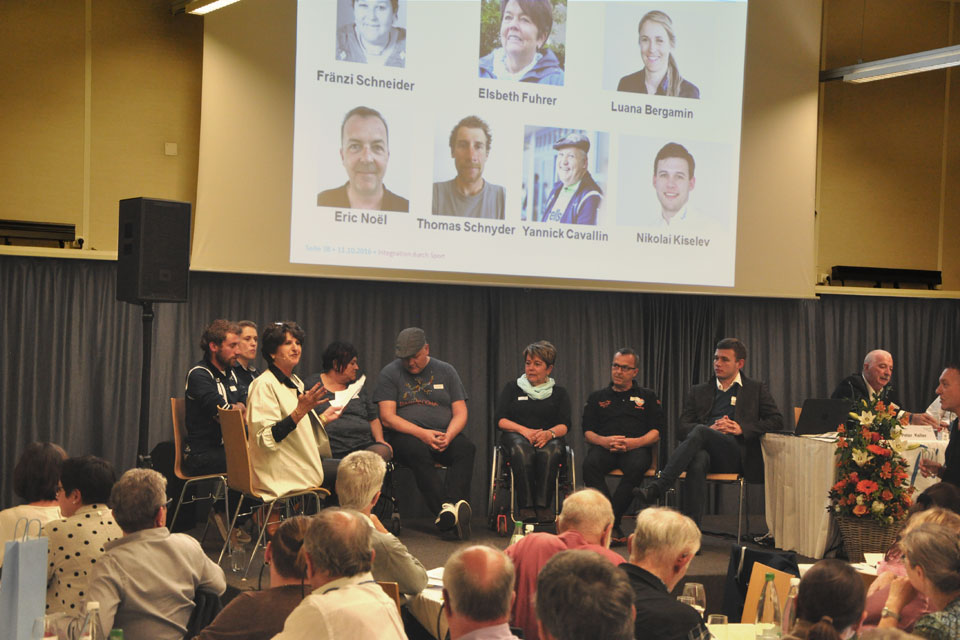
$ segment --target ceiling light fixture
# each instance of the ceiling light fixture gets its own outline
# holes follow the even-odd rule
[[[842,79],[844,82],[859,83],[868,82],[955,66],[960,65],[960,45],[956,45],[869,62],[826,70],[820,72],[820,82]]]

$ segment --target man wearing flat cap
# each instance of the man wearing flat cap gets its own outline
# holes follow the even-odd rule
[[[555,143],[552,147],[558,151],[556,158],[556,172],[558,180],[555,184],[547,200],[540,219],[541,222],[556,222],[568,224],[596,225],[598,212],[603,199],[602,189],[594,180],[587,169],[590,142],[586,135],[579,133],[571,133]]]
[[[440,531],[453,531],[459,539],[469,538],[471,510],[468,500],[476,446],[462,433],[467,421],[466,392],[456,370],[449,364],[430,356],[430,348],[423,329],[411,327],[398,333],[395,350],[397,358],[382,368],[373,399],[378,404],[381,423],[388,429],[390,442],[394,450],[394,460],[412,470],[419,488],[431,513],[437,514],[435,523]],[[435,462],[447,466],[446,481],[442,483]]]

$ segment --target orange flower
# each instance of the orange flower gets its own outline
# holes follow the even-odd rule
[[[886,489],[881,493],[881,497],[883,501],[889,501],[893,498],[893,494],[890,490]]]
[[[879,442],[881,438],[880,434],[877,432],[871,432],[869,437],[872,442],[875,443]]]
[[[853,508],[853,514],[857,516],[862,516],[864,515],[869,511],[865,505],[858,505]]]
[[[867,495],[871,494],[877,491],[879,487],[877,483],[869,479],[865,479],[857,483],[856,487],[857,491]]]
[[[888,457],[892,455],[892,453],[890,449],[873,444],[871,444],[866,447],[868,451],[877,455],[886,456]]]
[[[837,443],[837,447],[840,448],[846,448],[850,446],[849,442],[843,439],[840,439]]]
[[[884,463],[879,472],[880,477],[884,479],[890,479],[892,476],[892,470],[891,465],[889,461]]]
[[[855,483],[859,482],[858,472],[853,472],[849,474],[848,478],[850,482]]]
[[[838,426],[837,431],[839,434],[845,433],[845,428],[842,424]]]
[[[834,485],[833,490],[838,491],[842,490],[846,485],[847,484],[847,480],[845,479],[841,479]]]
[[[885,406],[883,402],[879,401],[875,404],[874,410],[875,408],[875,411],[880,412],[884,410]]]

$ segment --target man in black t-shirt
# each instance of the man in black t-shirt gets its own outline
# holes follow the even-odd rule
[[[621,348],[615,353],[611,367],[611,385],[590,394],[583,410],[582,424],[585,439],[589,446],[583,466],[584,484],[600,491],[610,498],[614,513],[613,540],[623,542],[625,538],[620,527],[620,521],[633,499],[633,489],[641,484],[645,472],[652,466],[653,447],[658,443],[664,420],[661,404],[655,392],[639,386],[635,380],[639,363],[637,353],[630,348]],[[614,468],[622,469],[623,477],[611,497],[604,476]]]

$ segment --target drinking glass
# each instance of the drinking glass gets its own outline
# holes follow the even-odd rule
[[[690,596],[681,595],[677,597],[678,601],[689,606],[694,607],[695,605],[695,599]]]
[[[707,618],[707,625],[712,635],[719,640],[727,640],[728,622],[727,616],[722,614],[710,614]]]
[[[681,595],[692,597],[695,600],[693,606],[703,618],[705,612],[706,602],[705,590],[703,584],[690,582],[685,584]]]

